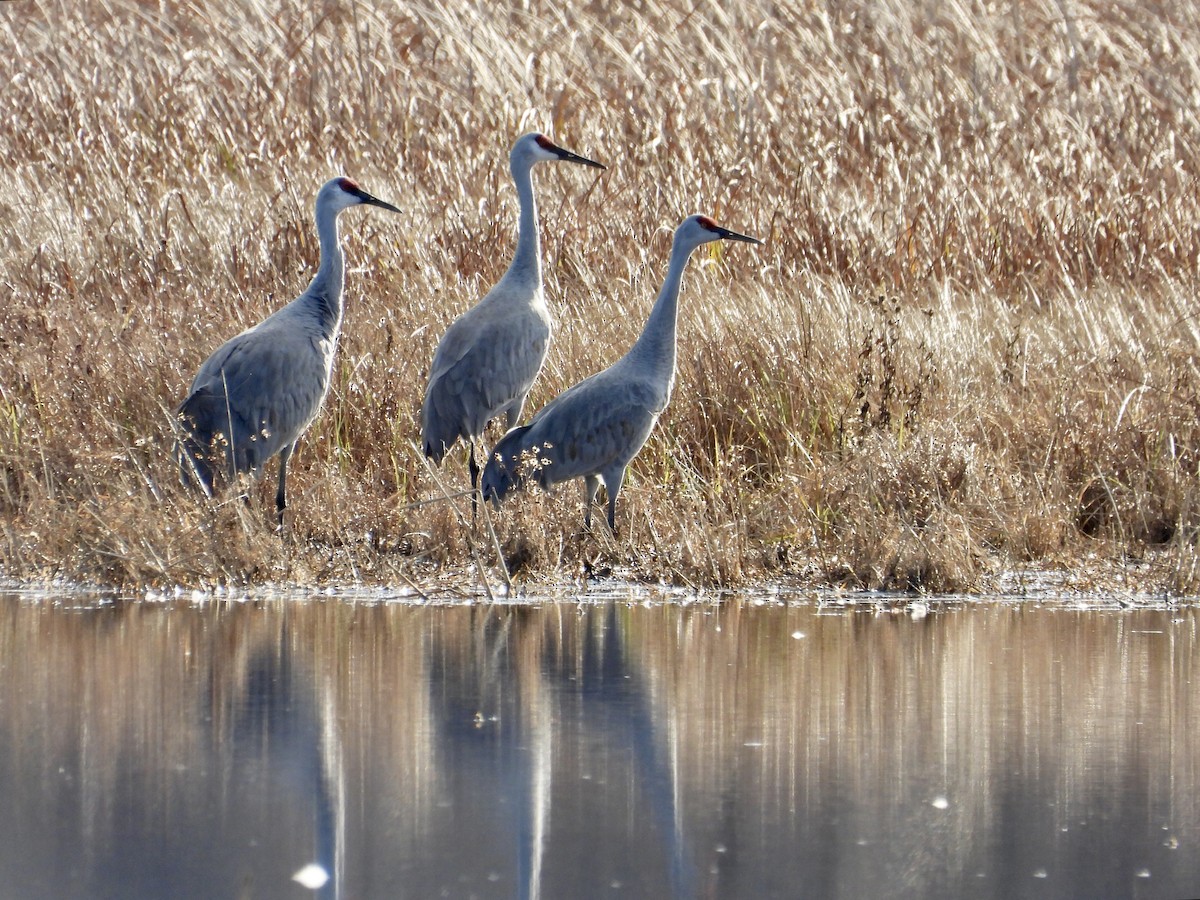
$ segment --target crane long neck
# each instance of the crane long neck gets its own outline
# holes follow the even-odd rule
[[[542,279],[541,258],[537,211],[532,178],[532,161],[513,161],[510,165],[511,172],[517,191],[520,210],[516,251],[506,277],[526,279],[540,285]]]
[[[675,372],[678,300],[683,273],[694,247],[681,245],[677,240],[673,245],[665,280],[641,334],[627,355],[653,374],[655,378],[669,383]]]
[[[344,259],[340,244],[337,219],[339,211],[331,206],[317,204],[316,219],[320,253],[320,260],[318,270],[303,296],[313,307],[326,337],[334,338],[340,329],[342,318],[342,296],[344,281]]]

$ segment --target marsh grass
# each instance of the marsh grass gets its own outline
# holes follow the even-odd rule
[[[432,350],[446,325],[502,274],[512,249],[516,204],[504,161],[515,136],[534,127],[611,166],[606,173],[538,169],[547,290],[558,324],[530,409],[617,358],[637,335],[663,276],[672,227],[696,210],[767,242],[699,251],[684,281],[677,391],[655,434],[631,470],[618,512],[619,535],[580,535],[580,491],[522,495],[490,516],[515,577],[535,581],[604,573],[706,586],[782,578],[876,588],[983,590],[998,572],[1022,565],[1074,567],[1148,559],[1156,588],[1196,591],[1198,562],[1197,204],[1200,15],[1192,3],[927,6],[903,3],[626,5],[391,4],[49,4],[0,4],[0,155],[7,167],[0,219],[0,569],[17,577],[55,575],[120,584],[354,580],[443,586],[477,582],[482,567],[499,583],[497,555],[452,500],[424,504],[467,484],[461,450],[434,478],[415,452],[416,415]],[[406,213],[353,210],[341,218],[348,267],[346,320],[330,398],[292,463],[287,532],[272,531],[268,486],[248,483],[207,503],[183,492],[170,462],[171,414],[197,366],[221,341],[296,296],[317,263],[310,207],[320,182],[343,171]]]

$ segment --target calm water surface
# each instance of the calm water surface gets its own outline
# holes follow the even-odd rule
[[[930,604],[927,612],[862,605],[729,601],[719,605],[633,602],[428,606],[326,599],[249,602],[80,604],[53,598],[0,597],[0,897],[112,897],[912,897],[1200,897],[1200,691],[1196,608],[1082,610],[1054,604]]]

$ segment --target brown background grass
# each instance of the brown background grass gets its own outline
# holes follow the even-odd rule
[[[538,168],[547,287],[558,330],[530,409],[617,357],[638,333],[662,276],[673,225],[696,210],[767,241],[696,255],[681,303],[681,363],[674,400],[632,471],[618,511],[619,539],[579,538],[578,490],[520,497],[492,517],[506,551],[533,579],[604,571],[701,585],[780,577],[874,587],[983,590],[997,571],[1029,563],[1097,571],[1133,556],[1154,563],[1138,578],[1157,590],[1196,588],[1198,333],[1195,321],[1200,13],[1192,3],[830,4],[645,4],[509,7],[463,3],[51,4],[0,3],[0,157],[7,165],[0,219],[0,571],[22,578],[52,575],[122,584],[262,580],[463,583],[496,558],[446,503],[409,506],[442,492],[417,455],[415,416],[436,338],[504,272],[517,216],[505,158],[515,136],[536,128],[611,167],[599,176],[571,167]],[[310,206],[320,182],[343,171],[406,212],[352,211],[341,222],[349,267],[346,322],[329,402],[292,463],[289,536],[273,534],[268,501],[199,503],[174,483],[168,413],[209,351],[301,291],[317,261]],[[459,453],[439,477],[449,491],[466,484]]]

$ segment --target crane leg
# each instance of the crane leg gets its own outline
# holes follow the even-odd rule
[[[600,478],[596,475],[589,475],[585,477],[584,487],[585,507],[585,515],[584,519],[585,529],[590,531],[591,527],[591,509],[597,495],[600,484]]]
[[[467,441],[468,451],[468,461],[471,485],[471,496],[472,524],[476,523],[479,494],[478,484],[479,486],[480,468],[476,459],[475,446],[474,440]]]
[[[617,534],[615,523],[615,514],[617,499],[620,492],[625,474],[625,469],[623,468],[616,472],[605,475],[605,483],[608,496],[608,502],[607,517],[611,532],[615,538]]]
[[[510,405],[506,412],[506,430],[510,430],[518,424],[520,420],[527,395],[519,398]]]
[[[279,478],[276,496],[276,508],[279,526],[282,527],[284,518],[284,511],[286,507],[286,476],[287,464],[297,444],[294,443],[285,447],[280,452]]]

